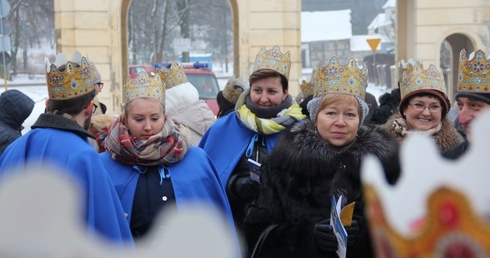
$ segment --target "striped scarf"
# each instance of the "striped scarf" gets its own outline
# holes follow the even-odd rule
[[[130,134],[126,126],[121,123],[122,114],[114,123],[105,142],[106,147],[111,154],[112,158],[122,163],[130,165],[140,165],[144,166],[161,165],[170,165],[182,160],[189,149],[188,136],[188,130],[184,125],[175,123],[170,119],[166,119],[162,131],[146,140],[139,140]]]

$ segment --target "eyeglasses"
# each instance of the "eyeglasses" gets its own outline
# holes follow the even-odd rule
[[[98,107],[96,104],[93,104],[92,114],[96,114],[95,113]]]
[[[422,112],[427,108],[428,108],[430,112],[437,112],[441,110],[441,106],[436,104],[429,105],[427,106],[423,103],[418,102],[416,103],[409,103],[408,105],[412,106],[415,110]]]
[[[103,86],[104,88],[104,83],[99,82],[99,83],[94,84],[99,87],[99,90],[102,90]]]

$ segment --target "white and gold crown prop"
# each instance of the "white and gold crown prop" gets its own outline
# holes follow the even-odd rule
[[[275,45],[270,49],[266,49],[264,46],[260,48],[255,60],[253,71],[256,71],[260,69],[269,69],[274,70],[285,76],[288,80],[291,66],[291,59],[290,52],[282,53],[279,46]]]
[[[426,258],[447,257],[490,257],[490,189],[488,185],[490,178],[487,161],[490,150],[490,140],[486,132],[490,125],[490,112],[486,112],[474,121],[474,142],[466,154],[455,162],[442,159],[432,138],[422,135],[413,135],[403,142],[401,152],[402,174],[395,186],[388,185],[381,165],[377,159],[371,156],[363,160],[361,177],[364,184],[366,211],[370,226],[370,230],[377,257],[382,258],[398,257],[403,258],[422,257]]]
[[[470,55],[467,59],[466,55],[466,51],[463,49],[460,53],[458,75],[457,92],[480,93],[490,93],[490,61],[482,50],[478,50],[470,54]]]
[[[356,61],[352,58],[349,59],[345,65],[341,65],[338,58],[335,56],[330,59],[329,63],[324,67],[321,62],[316,70],[314,81],[314,97],[322,96],[329,93],[335,93],[350,94],[358,97],[364,100],[366,92],[368,73],[366,64],[359,67]]]
[[[240,96],[245,90],[249,88],[248,84],[244,82],[241,78],[237,78],[233,77],[228,80],[222,93],[224,98],[231,103],[236,104],[237,101]]]
[[[153,74],[154,73],[148,74],[144,71],[137,74],[137,77],[133,79],[128,77],[124,85],[123,90],[123,105],[125,105],[130,101],[135,98],[144,97],[153,98],[158,100],[163,103],[165,103],[165,87],[159,75]]]
[[[423,65],[419,60],[409,59],[408,63],[403,60],[399,62],[399,68],[401,72],[400,87],[400,93],[402,99],[409,94],[422,90],[435,90],[440,92],[446,95],[447,91],[442,71],[438,70],[433,64],[430,64],[428,68],[424,70]]]
[[[167,89],[169,89],[175,86],[188,82],[188,80],[184,70],[183,69],[178,63],[174,63],[168,68],[166,67],[156,68],[156,73],[160,76],[162,80],[165,84]]]
[[[54,64],[46,60],[46,77],[49,99],[56,100],[66,100],[75,98],[89,93],[94,90],[94,86],[92,82],[92,74],[90,68],[89,60],[85,57],[82,57],[80,53],[76,51],[72,60],[68,60],[61,52],[57,54]]]

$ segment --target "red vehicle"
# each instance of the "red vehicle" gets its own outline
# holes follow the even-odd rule
[[[181,63],[181,67],[183,68],[185,72],[189,82],[198,90],[200,99],[205,101],[214,114],[217,115],[219,110],[216,98],[220,90],[218,82],[216,77],[213,71],[208,69],[207,64],[195,63]],[[170,64],[156,64],[155,67],[170,66]]]
[[[129,75],[132,79],[136,78],[138,73],[142,71],[147,71],[145,72],[149,73],[153,71],[153,69],[151,65],[130,65],[129,68]]]

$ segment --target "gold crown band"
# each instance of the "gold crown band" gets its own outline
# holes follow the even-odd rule
[[[282,53],[279,46],[275,45],[268,51],[264,46],[260,48],[255,60],[253,71],[256,71],[262,69],[271,69],[277,71],[288,79],[290,73],[291,61],[290,52]]]
[[[91,77],[92,77],[89,62],[86,57],[81,57],[78,52],[74,55],[82,58],[79,60],[68,61],[64,62],[66,59],[61,53],[57,55],[57,60],[49,65],[49,69],[46,74],[46,78],[49,98],[53,100],[65,100],[75,98],[92,92],[94,88]]]
[[[476,52],[472,53],[468,59],[466,57],[466,51],[463,49],[460,54],[459,62],[458,77],[457,92],[482,93],[490,93],[490,80],[489,76],[490,70],[490,61],[485,57],[485,53],[481,50],[477,50]]]
[[[124,93],[123,98],[123,105],[125,105],[130,101],[136,98],[143,97],[153,98],[158,100],[162,103],[165,103],[165,87],[159,75],[152,74],[148,75],[145,71],[141,71],[141,72],[137,74],[137,77],[133,79],[128,77],[124,85],[123,89]]]
[[[156,68],[156,72],[161,78],[165,83],[167,89],[169,89],[175,86],[188,82],[187,76],[181,66],[177,63],[173,63],[169,68],[164,67],[158,68]]]
[[[358,97],[364,100],[366,92],[368,73],[366,64],[361,67],[363,68],[359,68],[356,61],[352,58],[348,60],[346,65],[340,65],[338,57],[334,56],[326,66],[324,66],[320,63],[315,74],[314,82],[315,88],[314,97],[321,96],[330,93],[350,94]]]
[[[444,79],[442,72],[438,70],[435,66],[431,64],[428,69],[424,70],[422,65],[419,60],[409,59],[408,63],[406,63],[402,60],[399,65],[399,69],[401,70],[400,89],[401,98],[404,99],[404,97],[411,93],[422,90],[437,90],[447,96],[447,91]]]

